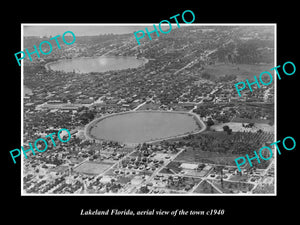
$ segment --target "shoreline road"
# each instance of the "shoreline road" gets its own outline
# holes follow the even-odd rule
[[[198,115],[193,112],[189,111],[190,112],[180,111],[171,111],[151,110],[145,110],[147,111],[142,110],[138,112],[149,112],[153,111],[160,112],[169,112],[184,113],[189,114],[195,118],[197,124],[199,125],[200,122],[200,125],[201,129],[197,131],[190,133],[191,132],[188,133],[172,137],[165,138],[161,139],[147,141],[144,143],[148,143],[149,144],[173,139],[180,138],[193,134],[193,135],[196,134],[200,133],[206,130],[207,128],[206,124],[203,122],[199,115]],[[137,111],[132,110],[124,112],[109,114],[99,118],[97,118],[93,120],[86,125],[84,129],[84,135],[87,140],[97,140],[89,135],[88,132],[88,131],[93,124],[99,120],[101,120],[107,117],[113,116],[118,114],[122,114],[135,112]],[[135,143],[130,143],[133,144]],[[138,144],[137,142],[136,145]]]

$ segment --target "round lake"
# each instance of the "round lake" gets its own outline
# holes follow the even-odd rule
[[[131,68],[136,68],[145,64],[148,61],[145,59],[138,59],[134,57],[124,56],[101,56],[99,57],[91,57],[77,58],[60,60],[55,62],[48,63],[46,66],[49,69],[56,71],[72,72],[81,73],[100,72],[104,72],[112,70],[119,70]]]
[[[129,144],[143,143],[157,140],[161,140],[182,135],[187,135],[201,130],[200,123],[193,115],[186,113],[178,112],[140,111],[142,112],[129,112],[106,116],[90,124],[88,130],[88,135],[93,138],[103,140],[109,140]]]

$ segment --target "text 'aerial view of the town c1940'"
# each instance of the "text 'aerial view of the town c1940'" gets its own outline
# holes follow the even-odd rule
[[[133,32],[140,30],[153,30],[153,24],[60,24],[22,24],[22,48],[34,52],[33,45],[38,46],[43,41],[49,41],[53,47],[51,54],[43,55],[31,54],[32,60],[25,58],[22,63],[22,77],[23,87],[22,104],[23,148],[30,149],[29,144],[41,137],[48,140],[48,150],[44,152],[38,152],[34,155],[28,150],[26,160],[22,155],[22,195],[220,195],[276,195],[276,158],[265,161],[252,160],[252,167],[247,162],[238,170],[235,159],[247,155],[252,158],[255,151],[275,141],[275,83],[262,87],[252,86],[253,92],[246,88],[239,97],[234,84],[247,79],[254,83],[254,77],[275,67],[275,38],[276,28],[274,24],[185,24],[177,28],[175,23],[170,33],[157,36],[156,32],[151,33],[152,41],[146,36],[138,44]],[[60,50],[52,37],[63,33],[71,30],[76,36],[76,41],[72,45],[60,44]],[[63,128],[68,129],[72,135],[68,142],[61,142],[53,135],[56,146],[44,136],[46,136]],[[74,37],[66,35],[65,40],[69,42]],[[47,44],[42,46],[47,53]],[[43,149],[43,142],[38,148]]]

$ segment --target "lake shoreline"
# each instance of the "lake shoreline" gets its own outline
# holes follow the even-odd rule
[[[128,145],[136,145],[142,143],[152,143],[159,142],[165,140],[173,139],[199,133],[205,130],[207,128],[206,127],[205,123],[201,120],[199,116],[195,114],[190,112],[180,111],[173,111],[153,110],[141,110],[139,111],[129,111],[109,114],[95,119],[86,125],[85,130],[85,134],[86,138],[91,140],[106,141],[112,141],[117,142]],[[132,114],[134,113],[171,113],[182,114],[187,115],[192,117],[197,126],[197,129],[187,132],[183,134],[180,134],[168,137],[158,138],[145,141],[138,143],[125,142],[113,140],[104,139],[104,138],[95,137],[95,136],[91,134],[91,131],[99,122],[111,117],[127,114]]]
[[[132,69],[141,67],[142,66],[143,66],[149,62],[149,60],[143,57],[142,58],[138,58],[135,56],[113,56],[107,55],[109,56],[103,55],[99,56],[94,56],[80,57],[76,57],[68,59],[65,58],[50,62],[46,63],[45,65],[45,69],[49,71],[51,70],[54,71],[58,71],[71,72],[73,71],[56,70],[50,67],[54,64],[58,64],[61,63],[65,61],[79,60],[81,59],[85,60],[89,59],[110,58],[118,59],[116,58],[131,58],[137,60],[142,61],[142,62],[139,66],[135,67],[124,68],[120,69],[114,69],[103,71],[99,71],[83,72],[79,72],[79,73],[79,74],[98,73],[98,72],[101,73],[111,71],[115,71],[124,70],[132,68]],[[74,71],[76,72],[74,73],[78,73],[78,72]]]

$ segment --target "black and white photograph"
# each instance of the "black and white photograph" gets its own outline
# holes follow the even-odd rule
[[[3,188],[4,221],[21,218],[21,223],[92,224],[199,224],[242,223],[248,221],[259,224],[268,223],[281,219],[292,220],[297,217],[297,207],[291,204],[297,201],[297,176],[299,160],[297,149],[297,81],[298,51],[296,14],[292,4],[282,3],[276,7],[253,2],[235,4],[227,2],[198,3],[193,7],[180,2],[165,5],[145,2],[105,5],[101,2],[74,3],[40,3],[33,8],[33,3],[20,4],[16,7],[6,7],[7,14],[3,14],[2,83],[2,133],[4,166],[1,183]]]
[[[246,154],[251,158],[256,156],[253,151],[275,142],[275,87],[270,69],[275,67],[276,45],[276,24],[183,24],[179,27],[175,23],[161,25],[162,33],[153,24],[100,24],[94,25],[74,24],[22,24],[23,46],[27,53],[23,61],[23,148],[28,151],[22,161],[22,194],[55,195],[197,195],[276,195],[276,146],[261,152],[262,159],[253,159],[243,163]],[[256,84],[253,74],[259,74],[263,71],[270,71],[271,76],[261,76]],[[136,38],[135,33],[148,34],[151,38]],[[245,79],[252,83],[243,89]],[[65,140],[69,138],[69,142],[61,142],[59,138]],[[63,127],[70,132],[60,132]],[[35,53],[33,46],[40,46]],[[30,151],[30,143],[36,147]],[[164,34],[167,30],[171,30],[169,34]],[[241,86],[234,86],[241,81]]]

